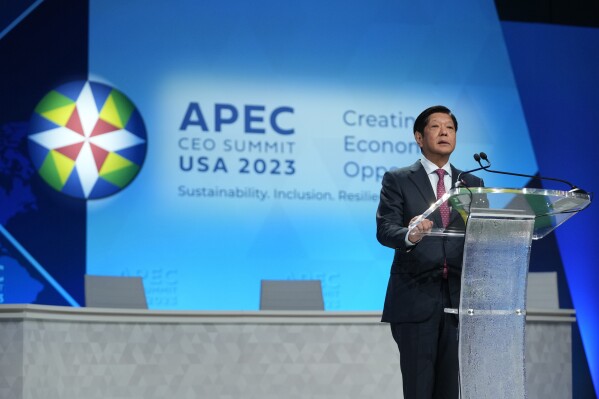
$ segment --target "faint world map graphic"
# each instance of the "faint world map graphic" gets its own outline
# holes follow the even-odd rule
[[[0,224],[6,229],[7,223],[18,214],[36,211],[36,198],[31,189],[30,181],[35,171],[27,155],[27,130],[28,124],[24,122],[3,124],[0,129]],[[0,303],[33,303],[43,288],[43,284],[31,276],[26,267],[21,262],[22,257],[2,233],[0,240]]]

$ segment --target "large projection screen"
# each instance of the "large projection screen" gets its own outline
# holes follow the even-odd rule
[[[462,169],[475,168],[472,153],[485,151],[496,166],[536,174],[537,166],[493,1],[371,2],[190,1],[164,2],[90,0],[89,79],[115,87],[128,96],[140,112],[147,131],[147,155],[137,178],[119,194],[87,202],[87,272],[91,274],[143,276],[150,309],[257,310],[261,279],[321,279],[326,310],[381,310],[393,251],[375,241],[375,216],[382,174],[388,169],[410,165],[421,156],[411,133],[415,116],[429,105],[444,104],[453,110],[459,121],[458,146],[451,163]],[[496,175],[484,177],[487,186],[520,187],[523,181]]]

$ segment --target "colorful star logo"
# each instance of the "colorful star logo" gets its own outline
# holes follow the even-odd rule
[[[131,101],[121,92],[107,85],[90,81],[76,81],[61,86],[49,92],[38,104],[30,121],[29,136],[29,150],[30,156],[41,177],[56,190],[77,198],[90,199],[107,197],[121,190],[131,182],[138,173],[145,158],[147,143],[146,131],[140,114]]]

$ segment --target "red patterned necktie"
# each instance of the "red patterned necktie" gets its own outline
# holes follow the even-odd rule
[[[444,169],[437,169],[436,172],[439,178],[437,185],[437,199],[439,199],[446,193],[444,181],[444,176],[446,172]],[[447,201],[443,202],[439,208],[444,229],[448,226],[450,217],[450,210]],[[443,278],[447,280],[448,274],[448,270],[446,260],[443,269]]]
[[[444,181],[444,176],[446,172],[444,169],[437,169],[436,172],[438,174],[439,178],[437,185],[437,200],[441,198],[446,192]],[[450,212],[449,207],[446,200],[439,208],[442,220],[443,226],[445,229],[449,223],[450,216]]]

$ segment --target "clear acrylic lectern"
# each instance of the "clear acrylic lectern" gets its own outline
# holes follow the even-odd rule
[[[588,206],[591,200],[589,194],[540,189],[465,188],[451,189],[418,219],[410,225],[410,230],[423,219],[428,217],[446,200],[463,220],[463,228],[448,230],[434,228],[427,234],[445,236],[465,236],[460,303],[459,309],[445,309],[449,313],[456,313],[459,318],[459,369],[461,398],[467,399],[526,398],[524,355],[525,343],[526,292],[529,258],[532,240],[542,238],[575,214]]]

